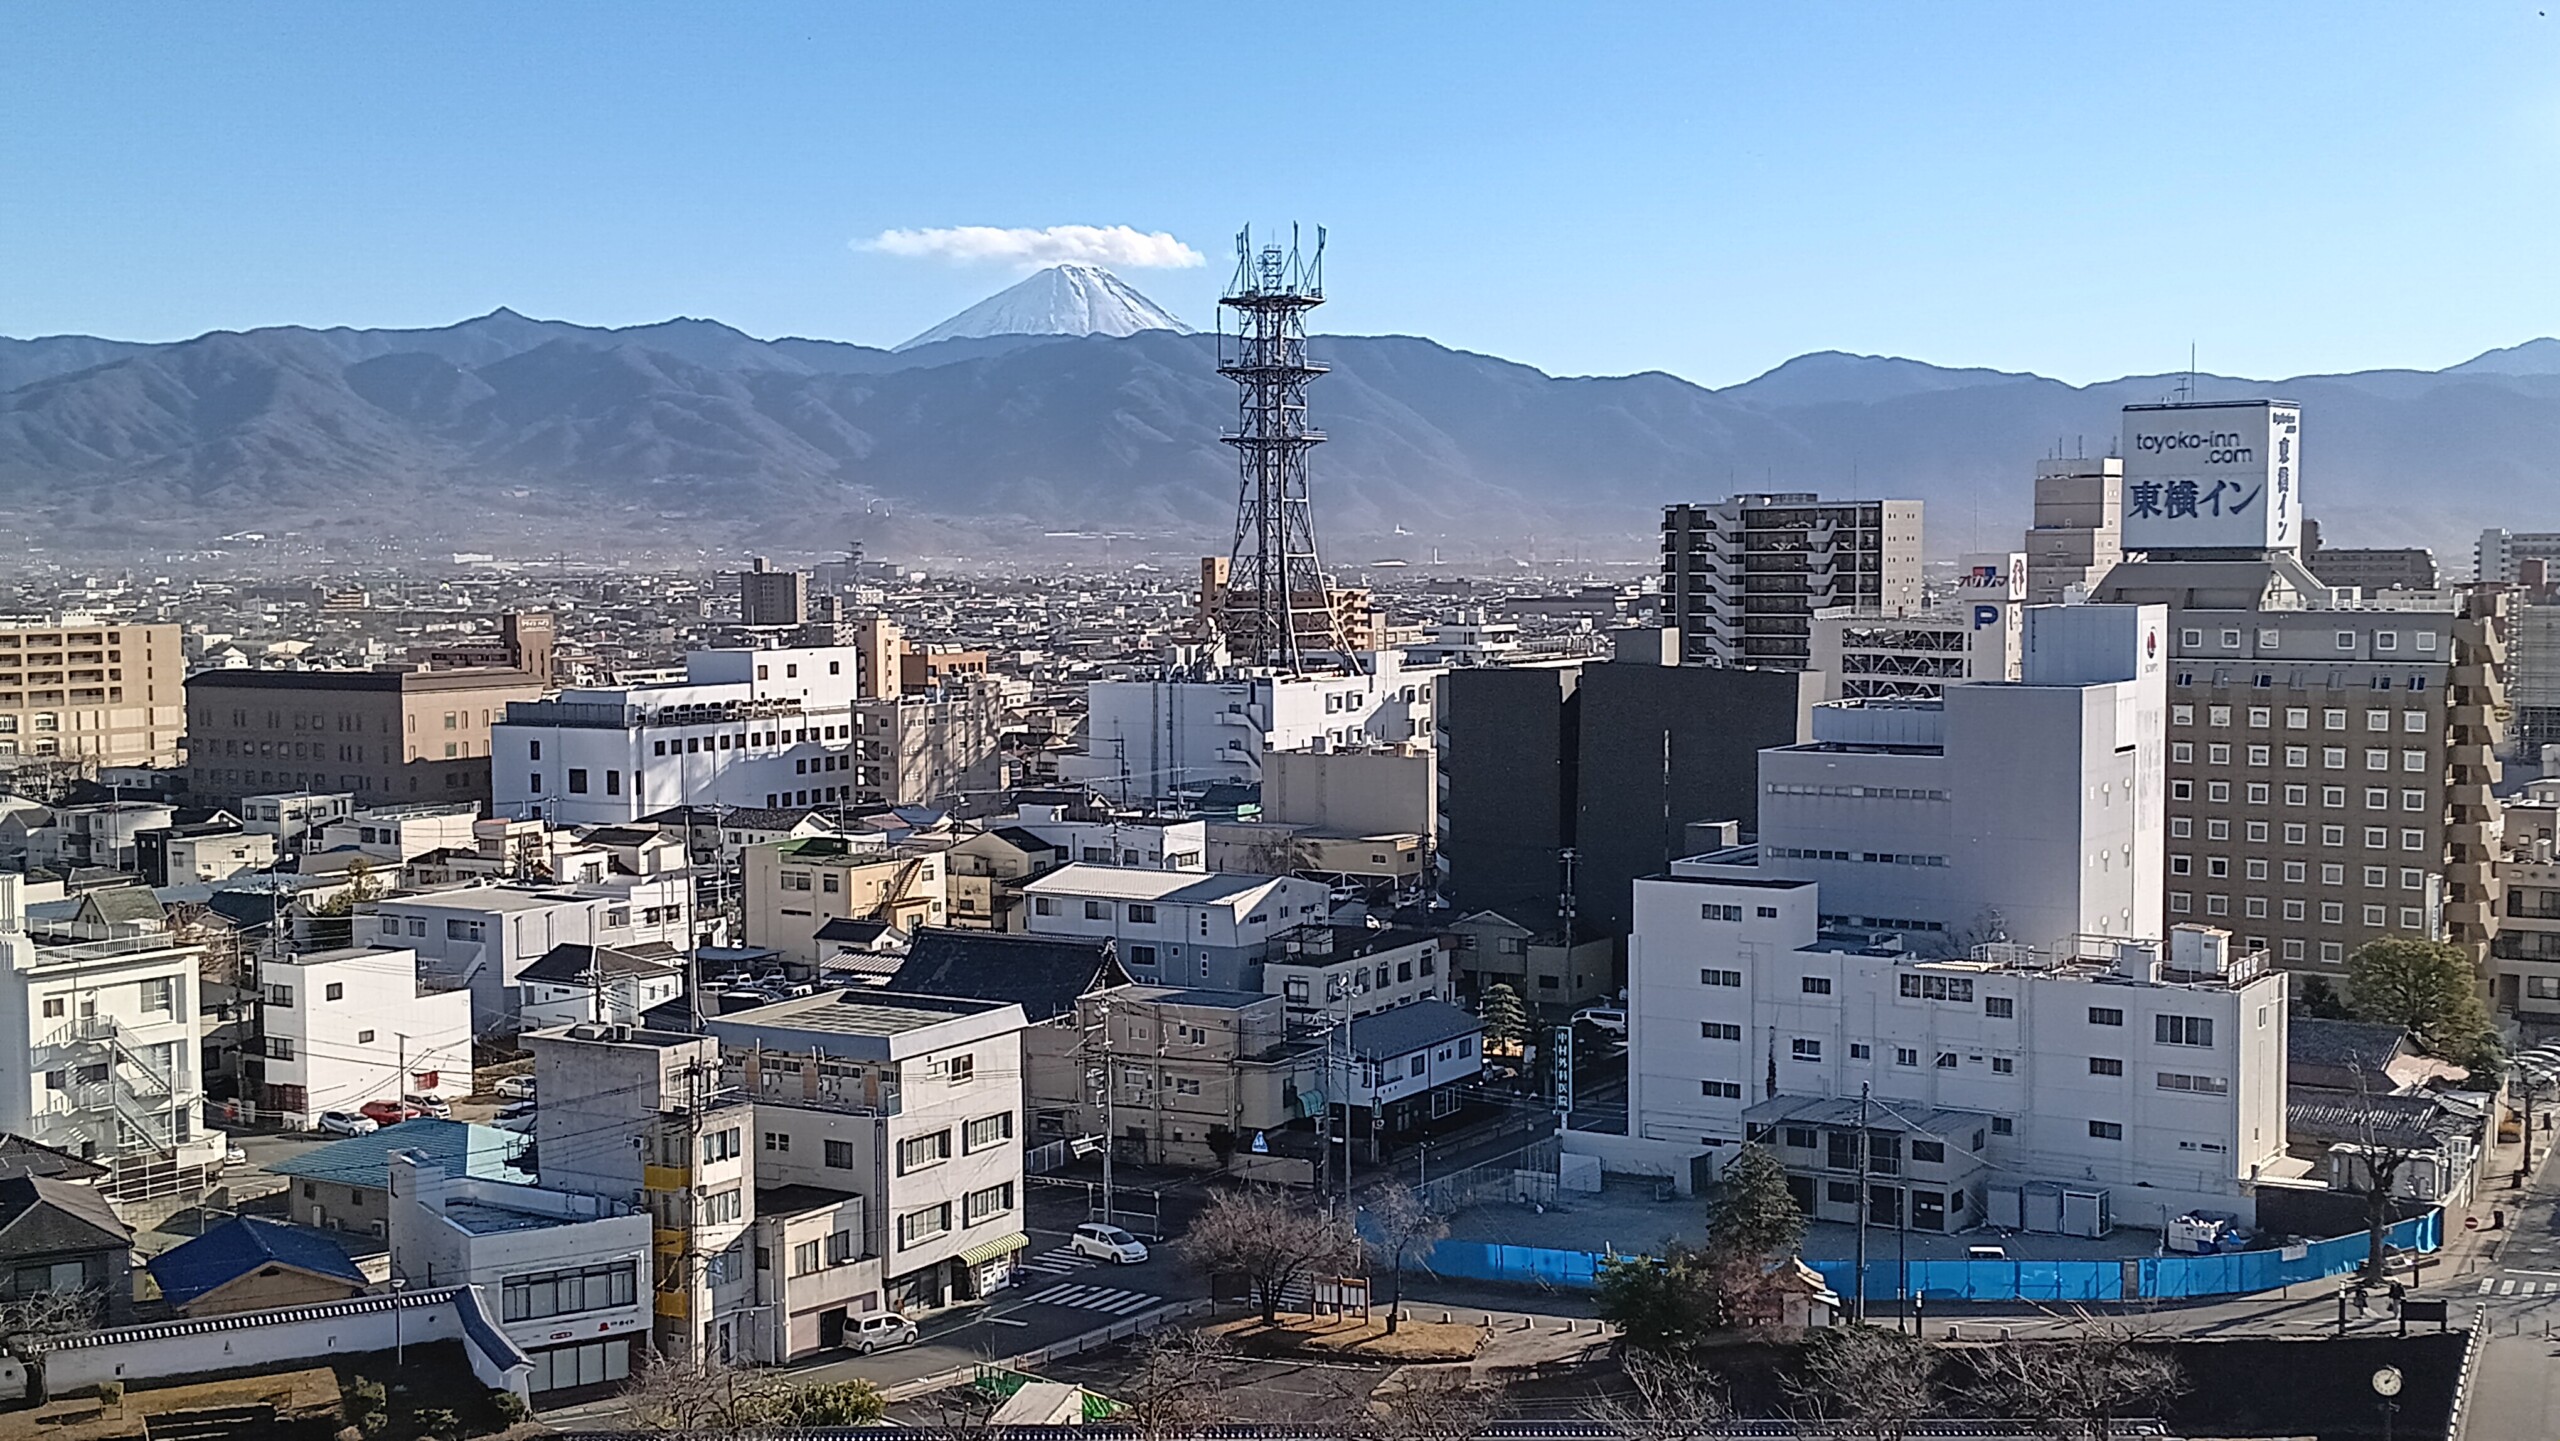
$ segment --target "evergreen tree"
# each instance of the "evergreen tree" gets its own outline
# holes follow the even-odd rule
[[[1508,1048],[1518,1043],[1526,1034],[1529,1022],[1526,1007],[1518,992],[1506,983],[1497,982],[1486,988],[1479,999],[1479,1017],[1484,1026],[1486,1041],[1498,1048]]]
[[[2366,943],[2347,960],[2349,1004],[2360,1019],[2397,1025],[2409,1031],[2428,1054],[2468,1065],[2497,1065],[2490,1027],[2469,955],[2461,946],[2410,937],[2389,937]]]
[[[1764,1145],[1746,1144],[1727,1162],[1708,1207],[1708,1247],[1721,1256],[1758,1269],[1795,1254],[1805,1232],[1805,1218],[1788,1184],[1783,1164]]]

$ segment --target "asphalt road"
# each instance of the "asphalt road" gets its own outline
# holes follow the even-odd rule
[[[2560,1438],[2560,1348],[2551,1338],[2560,1325],[2560,1170],[2545,1164],[2525,1197],[2507,1211],[2510,1233],[2493,1261],[2468,1275],[2450,1276],[2423,1289],[2421,1295],[2452,1302],[2456,1316],[2485,1312],[2490,1339],[2480,1356],[2466,1434],[2474,1438]],[[2494,1192],[2483,1204],[2497,1206]]]

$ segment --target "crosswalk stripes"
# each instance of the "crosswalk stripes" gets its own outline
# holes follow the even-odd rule
[[[1098,1264],[1096,1258],[1079,1253],[1068,1247],[1060,1246],[1028,1258],[1021,1263],[1020,1269],[1029,1272],[1061,1276]]]
[[[2505,1296],[2560,1295],[2560,1280],[2534,1280],[2494,1276],[2483,1276],[2475,1294]]]
[[[1044,1304],[1079,1308],[1119,1315],[1127,1315],[1163,1304],[1164,1298],[1151,1294],[1085,1284],[1063,1283],[1021,1298],[1024,1304]]]

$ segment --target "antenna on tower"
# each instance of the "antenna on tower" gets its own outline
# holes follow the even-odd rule
[[[1236,274],[1221,304],[1218,371],[1239,385],[1237,428],[1221,437],[1239,456],[1237,523],[1220,622],[1233,657],[1300,673],[1316,655],[1331,654],[1350,664],[1352,647],[1329,579],[1318,556],[1307,483],[1307,453],[1327,437],[1308,422],[1307,391],[1312,380],[1328,371],[1307,354],[1307,313],[1323,302],[1322,268],[1326,231],[1319,227],[1312,257],[1303,256],[1294,225],[1289,245],[1254,247],[1249,226],[1238,233]],[[1225,326],[1226,311],[1236,314],[1233,334]]]

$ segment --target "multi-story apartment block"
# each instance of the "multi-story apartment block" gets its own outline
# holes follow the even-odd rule
[[[1195,1167],[1217,1166],[1301,1118],[1298,1096],[1322,1090],[1319,1044],[1293,1040],[1280,996],[1125,984],[1079,997],[1072,1012],[1026,1031],[1026,1090],[1034,1140],[1106,1136],[1122,1156],[1147,1163]]]
[[[1922,506],[1918,501],[1825,501],[1814,493],[1739,494],[1721,503],[1666,506],[1662,530],[1663,624],[1679,630],[1682,663],[1805,670],[1810,664],[1812,620],[1816,610],[1842,605],[1891,614],[1919,609]]]
[[[919,847],[901,851],[829,835],[748,846],[744,853],[743,939],[747,945],[771,948],[787,961],[811,968],[832,954],[847,922],[879,921],[907,931],[946,924],[945,853]]]
[[[2560,859],[2555,859],[2555,846],[2560,844],[2560,778],[2531,781],[2522,794],[2506,798],[2502,816],[2501,854],[2496,867],[2501,902],[2498,931],[2491,948],[2490,979],[2492,1004],[2515,1017],[2529,1043],[2540,1043],[2560,1032]]]
[[[175,766],[186,726],[181,690],[184,669],[179,626],[123,623],[82,615],[42,620],[0,619],[0,768],[25,761],[72,763],[91,773],[99,766]]]
[[[2554,570],[2560,570],[2560,532],[2512,533],[2498,527],[2483,530],[2475,545],[2474,580],[2484,583],[2513,583],[2520,580],[2523,562],[2538,559]]]
[[[1261,991],[1262,964],[1283,936],[1326,920],[1330,892],[1322,883],[1291,877],[1151,870],[1074,863],[1061,867],[1022,885],[1030,904],[1025,923],[1031,934],[1114,939],[1121,964],[1137,981],[1236,991]]]
[[[1823,677],[1823,700],[1938,696],[1948,685],[1971,680],[2010,680],[2018,673],[2025,580],[2022,554],[1967,555],[1959,564],[1957,583],[1941,604],[1908,615],[1861,607],[1832,607],[1815,612],[1810,669]]]
[[[723,1071],[717,1039],[619,1026],[577,1025],[528,1035],[540,1100],[534,1132],[542,1187],[636,1206],[652,1220],[647,1288],[653,1313],[652,1344],[662,1355],[743,1360],[759,1356],[752,1239],[759,1174],[755,1106]]]
[[[632,1345],[649,1337],[653,1310],[651,1217],[617,1201],[456,1173],[413,1153],[394,1152],[387,1171],[388,1235],[393,1279],[410,1287],[478,1286],[497,1310],[500,1328],[534,1363],[526,1386],[537,1406],[559,1406],[617,1386],[647,1359]]]
[[[188,781],[193,794],[221,802],[288,789],[352,793],[368,804],[431,800],[485,803],[491,798],[491,730],[512,702],[533,700],[551,683],[551,634],[548,616],[504,616],[499,654],[476,658],[504,663],[333,671],[222,669],[200,671],[186,681]]]
[[[955,804],[969,792],[998,789],[1001,767],[996,745],[1002,698],[992,682],[910,696],[867,696],[861,690],[859,646],[702,650],[687,655],[684,681],[563,692],[556,699],[511,706],[497,728],[496,813],[545,816],[562,824],[624,824],[678,806],[777,807],[844,804]]]
[[[104,1186],[121,1200],[199,1191],[223,1158],[225,1138],[199,1124],[203,1095],[198,1047],[200,946],[178,942],[151,893],[138,887],[88,893],[68,921],[30,920],[22,877],[0,873],[0,1030],[16,1038],[10,1049],[23,1060],[0,1070],[0,1129],[110,1167]]]
[[[1441,935],[1415,930],[1318,924],[1291,933],[1269,952],[1262,966],[1262,991],[1283,998],[1290,1022],[1301,1029],[1318,1028],[1336,1019],[1361,1016],[1421,1001],[1447,999],[1453,995],[1454,978],[1447,963],[1448,942]]]
[[[472,1010],[469,991],[423,982],[415,951],[387,944],[265,956],[255,966],[263,1054],[248,1059],[246,1081],[265,1116],[288,1126],[313,1127],[323,1111],[354,1112],[367,1102],[417,1096],[462,1096],[473,1091]]]
[[[833,1284],[821,1284],[779,1254],[774,1265],[803,1296],[781,1306],[781,1350],[793,1355],[822,1343],[830,1325],[879,1306],[913,1313],[984,1296],[1010,1279],[1015,1259],[1024,1248],[1022,1124],[1025,1013],[1014,1003],[860,990],[824,993],[721,1017],[707,1024],[728,1052],[733,1075],[754,1102],[760,1213],[771,1190],[787,1190],[793,1210],[826,1210],[830,1224],[856,1227],[829,1268],[853,1267]]]
[[[749,628],[798,627],[808,620],[808,575],[801,571],[772,569],[764,557],[755,557],[748,571],[737,573],[741,623]]]
[[[2025,538],[2025,602],[2038,605],[2064,603],[2075,589],[2086,592],[2121,560],[2123,460],[2113,457],[2052,458],[2038,462],[2034,479],[2033,523]]]

